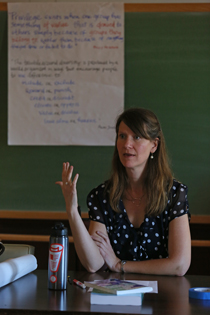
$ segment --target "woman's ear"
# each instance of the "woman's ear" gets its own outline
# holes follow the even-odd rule
[[[151,153],[154,153],[157,149],[159,142],[159,138],[154,139],[156,140],[152,140],[152,144],[153,144],[151,151]]]

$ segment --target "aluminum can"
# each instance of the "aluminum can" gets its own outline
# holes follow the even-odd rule
[[[49,244],[48,270],[48,288],[52,290],[66,290],[67,286],[68,261],[68,253],[69,247],[68,232],[67,228],[65,228],[63,222],[59,222],[54,225],[51,230],[51,234]]]

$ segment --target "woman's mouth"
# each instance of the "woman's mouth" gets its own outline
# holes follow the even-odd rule
[[[123,156],[126,157],[132,157],[136,155],[129,153],[128,153],[124,153]]]

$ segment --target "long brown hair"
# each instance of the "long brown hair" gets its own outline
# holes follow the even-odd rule
[[[149,110],[141,108],[132,108],[124,111],[118,118],[116,124],[116,134],[115,147],[112,162],[112,171],[111,176],[107,184],[110,194],[110,205],[115,211],[119,212],[118,206],[120,198],[122,197],[124,191],[128,185],[128,179],[126,171],[119,158],[117,147],[117,141],[119,126],[121,122],[124,122],[136,135],[149,140],[159,139],[157,149],[154,154],[154,159],[149,158],[146,165],[146,173],[144,187],[147,197],[146,213],[151,216],[160,214],[166,206],[168,194],[172,186],[173,180],[171,169],[170,169],[166,150],[164,137],[158,120],[155,114]]]

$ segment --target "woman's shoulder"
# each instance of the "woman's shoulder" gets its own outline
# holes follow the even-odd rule
[[[172,186],[168,196],[168,204],[172,206],[181,200],[183,200],[183,201],[187,200],[188,187],[187,186],[176,179],[174,177]]]
[[[172,219],[187,213],[190,219],[189,206],[187,192],[188,192],[188,188],[186,185],[175,179],[173,181],[173,185],[170,192],[168,200],[168,207],[164,210],[166,210],[165,214],[169,215],[170,220],[172,220]]]
[[[96,187],[91,190],[88,195],[88,199],[90,197],[96,196],[94,195],[99,195],[99,196],[105,193],[105,192],[107,185],[107,181],[106,181],[102,183]]]
[[[174,178],[173,181],[172,187],[171,188],[171,192],[175,192],[175,191],[179,192],[183,192],[187,193],[188,191],[188,186],[186,185]]]

